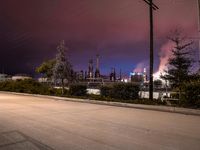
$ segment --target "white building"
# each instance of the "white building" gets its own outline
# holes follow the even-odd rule
[[[41,77],[42,78],[38,78],[38,82],[43,83],[47,83],[48,81],[49,83],[48,78],[45,78]]]
[[[14,75],[16,76],[12,76],[12,80],[14,81],[19,80],[32,79],[32,77],[25,75]]]
[[[8,75],[6,74],[0,74],[0,82],[2,82],[10,79]]]

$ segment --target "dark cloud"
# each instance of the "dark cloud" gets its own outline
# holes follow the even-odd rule
[[[44,60],[55,56],[56,50],[56,46],[60,40],[64,39],[68,45],[72,63],[76,69],[86,69],[88,59],[94,57],[98,52],[101,56],[101,65],[104,73],[110,70],[112,66],[123,69],[126,72],[133,70],[139,63],[143,62],[148,63],[148,33],[149,29],[148,24],[148,6],[141,0],[84,0],[2,0],[0,7],[0,18],[1,22],[0,27],[0,69],[4,70],[9,73],[34,73],[34,68]],[[197,36],[197,9],[195,0],[171,0],[165,1],[153,0],[161,8],[155,14],[155,57],[156,67],[159,62],[157,54],[161,46],[165,43],[163,39],[165,38],[169,31],[177,26],[181,26],[189,36]]]

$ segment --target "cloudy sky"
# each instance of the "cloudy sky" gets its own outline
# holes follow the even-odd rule
[[[56,46],[60,40],[65,40],[68,47],[71,61],[76,70],[86,69],[90,58],[94,58],[97,53],[101,55],[101,72],[108,73],[111,67],[116,67],[117,71],[121,68],[124,73],[132,71],[138,65],[142,67],[148,65],[149,47],[149,26],[148,5],[142,0],[1,0],[0,11],[0,72],[4,71],[11,74],[20,73],[34,73],[34,68],[40,64],[44,60],[55,57],[56,51]],[[197,30],[198,26],[197,19],[197,0],[154,0],[154,3],[160,8],[154,13],[155,33],[155,72],[159,65],[159,52],[162,46],[167,42],[166,37],[170,31],[180,26],[188,36],[193,38],[198,36]]]

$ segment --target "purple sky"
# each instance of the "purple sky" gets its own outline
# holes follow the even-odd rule
[[[33,73],[35,67],[41,63],[45,59],[53,58],[56,53],[56,46],[60,40],[64,39],[69,48],[70,57],[75,70],[86,69],[89,58],[94,58],[97,53],[101,55],[101,71],[105,73],[109,72],[111,67],[116,67],[119,72],[120,67],[124,73],[130,72],[139,64],[148,65],[149,48],[149,26],[148,5],[142,0],[1,0],[0,11],[0,69],[7,73]],[[196,0],[154,0],[154,3],[158,5],[160,9],[155,12],[155,72],[159,64],[159,58],[158,54],[162,46],[167,42],[166,37],[170,31],[177,27],[181,27],[189,37],[197,37],[197,4]]]

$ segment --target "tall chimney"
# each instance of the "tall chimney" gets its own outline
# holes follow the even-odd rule
[[[99,78],[100,76],[99,63],[99,55],[97,53],[96,58],[96,67],[95,74],[95,78]]]
[[[120,77],[119,78],[121,82],[122,79],[122,70],[120,68]]]
[[[115,82],[116,80],[116,75],[115,68],[111,68],[110,78],[110,82],[111,81]]]
[[[96,70],[99,70],[99,55],[97,53],[96,58]]]
[[[88,78],[93,78],[93,60],[91,59],[89,60],[88,73]]]

